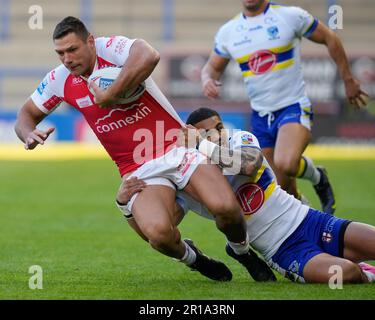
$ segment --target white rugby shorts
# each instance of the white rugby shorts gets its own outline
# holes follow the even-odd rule
[[[130,175],[127,179],[134,177],[145,181],[147,185],[162,185],[167,186],[175,190],[182,190],[186,186],[195,170],[197,169],[198,165],[207,160],[205,156],[196,149],[192,148],[179,147],[175,147],[164,155],[158,158],[152,160],[145,163]],[[132,206],[139,193],[133,195],[127,204],[127,208],[131,213]]]

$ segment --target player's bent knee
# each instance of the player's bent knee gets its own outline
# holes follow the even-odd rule
[[[144,228],[144,232],[147,236],[151,245],[155,248],[156,247],[165,247],[173,243],[176,237],[175,234],[175,230],[172,225],[166,224],[168,225],[160,224],[150,224],[150,225]]]
[[[299,161],[296,160],[291,158],[285,157],[283,158],[276,158],[274,161],[275,165],[279,171],[283,172],[286,175],[291,177],[295,177],[296,176],[298,171],[298,167]]]

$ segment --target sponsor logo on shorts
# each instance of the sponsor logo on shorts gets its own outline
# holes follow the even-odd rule
[[[322,241],[325,242],[330,243],[333,239],[333,237],[331,233],[327,232],[323,232],[322,235]]]
[[[276,62],[276,55],[272,52],[268,50],[259,50],[251,55],[249,59],[248,65],[250,69],[254,74],[258,75],[263,74],[269,71],[275,66]]]
[[[256,213],[260,209],[264,202],[264,193],[261,187],[256,184],[248,183],[241,186],[237,191],[236,196],[240,204],[245,215],[250,215]]]
[[[178,165],[177,170],[177,171],[181,173],[182,177],[186,172],[189,168],[193,162],[197,157],[197,151],[186,151],[182,160],[180,164]]]

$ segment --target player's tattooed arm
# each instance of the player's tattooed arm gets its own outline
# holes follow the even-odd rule
[[[223,146],[219,146],[217,145],[214,150],[210,157],[213,162],[217,164],[221,167],[227,169],[230,173],[246,175],[251,177],[255,176],[262,164],[263,156],[260,150],[256,148],[247,147],[242,149],[232,150]]]

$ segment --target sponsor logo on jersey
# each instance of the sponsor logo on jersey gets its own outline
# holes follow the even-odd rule
[[[248,30],[249,32],[256,31],[263,29],[263,26],[259,25],[255,27],[250,27]]]
[[[87,94],[87,96],[77,99],[76,98],[76,102],[80,109],[81,108],[85,108],[93,105],[93,103],[90,97]]]
[[[269,36],[269,40],[271,40],[280,39],[279,34],[279,30],[277,26],[272,26],[267,29],[267,32]]]
[[[84,80],[80,77],[74,77],[72,80],[72,84],[73,86],[80,85],[83,81]]]
[[[106,48],[108,48],[112,45],[114,40],[116,37],[117,36],[111,36],[109,40],[108,40],[106,44]]]
[[[250,70],[255,74],[258,75],[263,74],[269,71],[273,68],[276,63],[276,55],[270,51],[268,50],[259,50],[251,55],[249,59],[248,65]]]
[[[43,107],[50,111],[56,107],[62,102],[62,98],[58,97],[55,95],[53,95],[53,96],[43,103]]]
[[[253,42],[251,41],[253,40],[249,39],[246,35],[245,38],[237,42],[235,42],[234,41],[233,46],[239,46],[245,44]]]
[[[46,77],[40,84],[37,89],[37,90],[40,95],[43,95],[43,93],[45,89],[48,84],[48,80]]]
[[[135,103],[130,106],[121,108],[115,108],[110,111],[107,115],[103,117],[98,119],[95,123],[96,131],[101,134],[106,133],[120,129],[126,127],[146,118],[152,112],[150,108],[143,103]],[[132,113],[128,112],[133,109]]]
[[[245,215],[250,215],[256,213],[260,209],[264,202],[264,193],[261,187],[256,184],[248,183],[241,186],[237,191],[236,196],[240,204]]]
[[[253,138],[248,134],[243,135],[241,136],[242,144],[245,145],[249,145],[253,144]]]
[[[51,70],[50,76],[50,80],[53,81],[55,80],[55,72],[56,72],[54,69],[52,72]]]
[[[128,40],[126,39],[121,39],[116,46],[115,51],[118,55],[122,55],[125,47]]]

